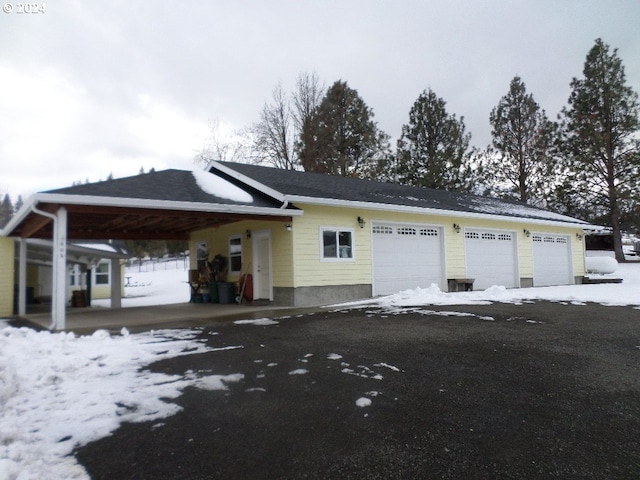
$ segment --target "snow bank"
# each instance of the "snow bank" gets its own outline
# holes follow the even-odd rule
[[[503,286],[493,286],[483,291],[463,292],[450,293],[441,291],[435,283],[428,288],[419,288],[402,291],[392,295],[356,302],[345,303],[332,306],[342,308],[360,308],[368,306],[374,306],[388,308],[395,308],[414,307],[426,305],[487,305],[495,302],[512,303],[518,304],[526,301],[537,300],[545,300],[580,304],[588,302],[600,303],[604,305],[619,305],[640,306],[640,263],[624,263],[619,265],[615,273],[615,278],[622,278],[624,282],[617,284],[579,285],[507,289]],[[607,278],[607,275],[600,275],[595,278]]]
[[[222,198],[238,202],[247,203],[253,202],[253,198],[251,194],[216,175],[203,170],[194,170],[192,173],[199,187],[206,193]]]
[[[124,328],[120,336],[111,336],[107,331],[98,331],[90,336],[76,336],[71,333],[38,332],[25,328],[15,329],[0,323],[0,439],[0,479],[39,479],[48,478],[87,479],[88,475],[70,454],[75,447],[109,435],[123,422],[145,422],[167,417],[180,411],[181,407],[168,401],[180,395],[187,385],[205,389],[225,389],[225,383],[241,380],[241,374],[225,376],[200,376],[191,371],[183,375],[166,375],[142,369],[153,362],[172,357],[201,353],[212,350],[194,337],[200,332],[193,330],[166,330],[130,335]]]

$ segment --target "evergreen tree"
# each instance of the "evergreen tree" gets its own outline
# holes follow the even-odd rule
[[[464,117],[457,119],[455,115],[449,115],[446,110],[446,102],[430,89],[424,91],[414,103],[409,113],[409,123],[402,126],[401,136],[398,141],[394,168],[397,181],[402,184],[450,190],[470,190],[472,173],[470,163],[469,143],[471,138],[471,133],[465,133]]]
[[[492,111],[490,115],[490,121],[492,128],[492,146],[485,157],[482,167],[484,180],[493,189],[499,191],[507,187],[506,196],[515,196],[521,201],[533,204],[542,203],[549,195],[554,186],[553,181],[555,170],[553,159],[553,151],[555,124],[548,120],[545,112],[535,101],[532,94],[526,92],[526,85],[517,75],[511,82],[509,91]]]
[[[5,194],[2,202],[0,205],[0,228],[6,226],[13,216],[14,210],[9,194]]]
[[[21,195],[19,195],[17,200],[14,206],[14,212],[17,213],[22,207],[24,203],[23,199]]]
[[[590,220],[604,214],[613,231],[615,256],[618,261],[624,261],[621,239],[621,217],[630,214],[640,199],[640,141],[638,134],[640,129],[638,95],[626,84],[624,68],[615,48],[611,53],[608,45],[598,38],[587,55],[581,79],[574,78],[571,83],[572,90],[567,106],[562,111],[562,144],[567,166],[573,179],[573,191],[568,194],[574,198],[583,198],[591,210]]]
[[[360,176],[374,164],[389,153],[389,137],[377,128],[372,111],[354,89],[350,88],[347,83],[339,80],[335,82],[327,92],[313,115],[304,122],[300,136],[300,146],[299,153],[302,166],[305,170],[344,176]]]

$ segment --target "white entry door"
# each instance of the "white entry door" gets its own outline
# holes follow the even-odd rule
[[[514,232],[479,229],[465,229],[465,249],[467,277],[475,279],[473,289],[478,290],[483,290],[495,285],[503,286],[509,288],[519,286],[519,281],[516,262],[516,244]]]
[[[427,288],[436,283],[441,290],[445,290],[442,227],[416,224],[398,224],[375,222],[372,228],[373,256],[373,295],[385,295],[408,289]]]
[[[254,296],[255,299],[262,299],[273,300],[272,275],[271,258],[272,260],[271,249],[271,231],[263,231],[261,232],[255,232],[252,237],[253,258],[254,262],[253,270]]]
[[[563,235],[545,234],[533,234],[533,246],[534,286],[566,285],[574,283],[572,271],[570,243],[570,237]]]

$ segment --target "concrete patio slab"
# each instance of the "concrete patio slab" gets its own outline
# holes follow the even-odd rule
[[[104,329],[115,332],[120,331],[123,327],[132,332],[137,332],[155,329],[170,328],[202,327],[221,322],[228,322],[243,319],[252,319],[266,317],[295,315],[310,312],[319,309],[315,308],[276,307],[270,304],[266,305],[240,304],[206,304],[187,303],[179,304],[162,305],[114,309],[98,307],[80,308],[71,308],[67,309],[66,330],[79,334],[88,334],[100,329]],[[40,313],[30,313],[21,317],[17,317],[10,322],[14,325],[28,325],[37,328],[48,329],[52,323],[50,311]]]

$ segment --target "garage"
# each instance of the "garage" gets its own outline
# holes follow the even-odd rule
[[[465,229],[465,249],[467,277],[475,279],[474,284],[474,290],[482,290],[495,285],[499,285],[510,288],[519,286],[517,263],[516,236],[514,232],[479,229]]]
[[[566,285],[574,283],[571,265],[571,254],[569,237],[565,235],[549,234],[533,234],[532,238],[533,242],[533,276],[534,286]]]
[[[443,248],[443,237],[441,228],[436,226],[412,224],[373,223],[372,227],[373,247],[373,295],[385,295],[408,289],[414,289],[418,287],[426,288],[433,284],[437,284],[441,290],[445,290],[444,275]]]

